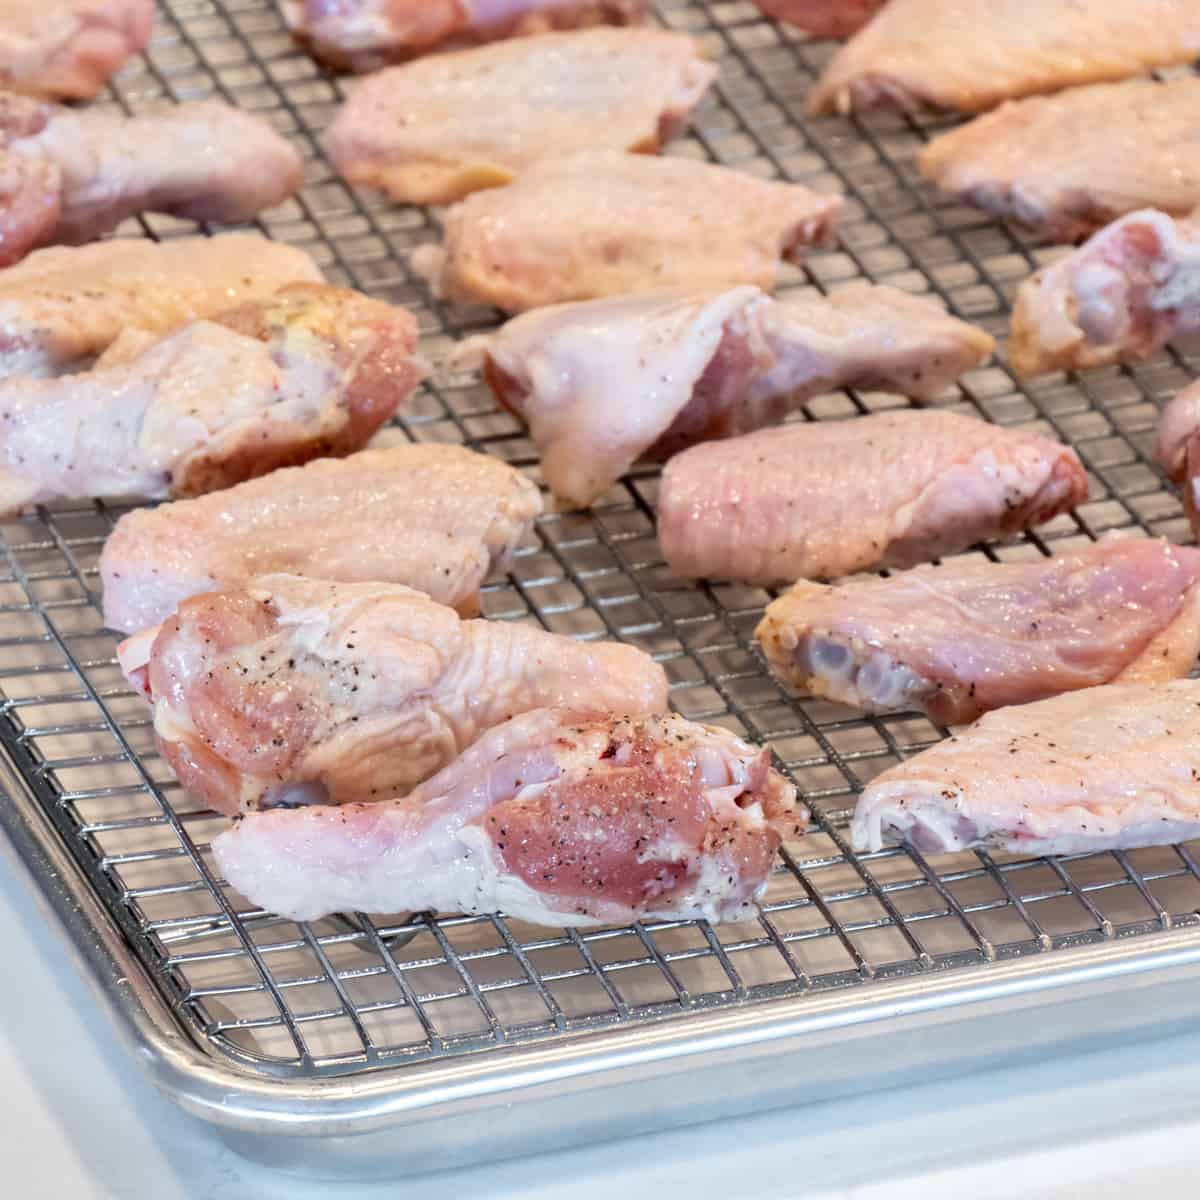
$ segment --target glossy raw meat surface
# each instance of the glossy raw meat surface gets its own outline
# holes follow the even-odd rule
[[[149,39],[154,18],[154,0],[0,0],[0,86],[39,97],[82,100],[93,98],[130,57],[143,49]]]
[[[1200,53],[1200,8],[1191,0],[891,0],[873,21],[839,51],[810,96],[811,113],[882,107],[913,111],[926,106],[970,112],[985,111],[1004,100],[1086,84],[1127,78],[1155,68],[1187,63]]]
[[[332,162],[351,183],[380,188],[400,202],[445,205],[480,189],[507,184],[536,161],[584,150],[654,151],[679,129],[716,76],[717,68],[701,56],[699,44],[686,35],[652,30],[596,29],[591,31],[520,38],[455,54],[440,55],[377,73],[358,83],[328,132],[327,145]]]
[[[337,581],[403,583],[472,616],[478,610],[479,588],[493,568],[504,563],[542,508],[541,496],[533,482],[498,459],[449,445],[419,444],[364,451],[345,459],[326,459],[277,472],[219,493],[132,512],[122,517],[106,543],[99,563],[107,627],[133,633],[164,621],[185,598],[203,592],[239,587],[259,575],[284,572]]]
[[[637,22],[647,6],[644,0],[283,0],[282,7],[289,29],[310,47],[313,54],[335,66],[354,71],[372,71],[436,48],[601,24],[623,25]]]
[[[793,24],[819,38],[844,38],[850,36],[868,22],[887,0],[753,0],[754,4],[766,15],[780,21]]]
[[[1200,835],[1200,681],[1184,680],[1164,684],[1094,688],[988,714],[969,729],[884,772],[869,784],[859,800],[851,832],[856,849],[878,849],[887,841],[908,840],[925,853],[951,852],[979,846],[1028,855],[1077,853],[1175,843]]]
[[[1190,75],[1165,82],[1138,80],[1071,89],[1058,95],[1015,101],[935,139],[920,156],[921,172],[943,189],[991,213],[1027,224],[1047,240],[1069,242],[1090,234],[1113,219],[1150,206],[1182,218],[1200,205],[1200,78]]]
[[[1193,384],[1174,398],[1163,413],[1158,427],[1155,451],[1157,459],[1173,480],[1182,490],[1185,508],[1194,532],[1200,536],[1200,384]]]
[[[1117,538],[1056,558],[1017,563],[957,562],[832,587],[802,582],[769,606],[756,636],[774,671],[802,691],[874,712],[921,710],[943,725],[967,722],[989,710],[1110,682],[1158,682],[1187,676],[1200,654],[1200,551],[1159,541]]]
[[[43,184],[36,193],[4,199],[3,221],[12,222],[18,201],[40,213],[53,206],[57,213],[54,222],[26,220],[27,237],[5,236],[0,243],[0,266],[11,265],[44,241],[81,243],[108,233],[130,216],[153,211],[199,221],[234,223],[245,221],[294,194],[303,180],[303,163],[297,151],[264,121],[215,100],[181,104],[154,115],[131,117],[48,105],[11,94],[0,94],[0,128],[4,146],[0,159],[6,171],[13,159],[34,165],[43,172]]]
[[[806,247],[827,241],[843,204],[841,198],[689,159],[597,152],[538,162],[509,186],[476,193],[447,211],[443,247],[421,246],[413,263],[443,297],[458,302],[482,302],[513,312],[569,301],[672,287],[708,289],[749,283],[769,290],[774,286],[780,258],[798,259]]]
[[[490,341],[486,373],[499,400],[525,420],[541,455],[543,476],[559,498],[578,507],[590,504],[643,455],[665,458],[697,442],[739,434],[776,421],[815,395],[847,386],[897,392],[931,400],[992,352],[993,339],[928,301],[890,288],[855,283],[826,298],[814,296],[775,301],[751,286],[718,293],[664,292],[621,297],[537,310],[512,320]]]
[[[304,251],[246,232],[209,238],[191,236],[157,244],[143,239],[115,240],[78,248],[52,248],[36,252],[19,264],[0,273],[0,379],[15,375],[54,376],[104,352],[124,331],[137,328],[162,335],[191,320],[219,314],[244,301],[266,299],[288,282],[321,282],[321,271]]]
[[[153,698],[159,747],[193,797],[231,815],[261,807],[316,802],[346,803],[401,796],[451,762],[490,728],[532,708],[585,706],[626,716],[663,712],[669,690],[663,669],[635,647],[603,642],[578,642],[510,621],[462,621],[454,611],[397,584],[338,584],[277,574],[256,580],[244,590],[192,597],[162,627],[128,639],[120,654],[127,676]]]
[[[417,325],[409,313],[347,290],[302,283],[282,289],[276,296],[187,327],[130,356],[111,354],[91,371],[49,379],[13,377],[0,382],[0,513],[58,499],[116,495],[156,499],[217,490],[281,467],[359,450],[409,395],[423,373],[416,362]]]
[[[560,710],[538,710],[490,731],[460,758],[405,799],[339,807],[323,806],[251,814],[212,843],[217,864],[230,883],[254,903],[292,919],[311,920],[336,911],[391,912],[415,910],[505,914],[534,923],[557,926],[624,924],[640,919],[735,920],[752,916],[782,838],[804,829],[809,814],[795,805],[795,789],[771,770],[769,752],[718,728],[697,725],[677,716],[626,719]]]
[[[672,459],[664,472],[658,502],[658,532],[664,556],[677,576],[728,579],[763,585],[836,577],[879,566],[906,567],[962,550],[980,540],[1007,537],[1044,522],[1085,500],[1088,480],[1074,451],[1038,434],[1000,427],[941,410],[885,413],[848,421],[803,422],[695,447]]]

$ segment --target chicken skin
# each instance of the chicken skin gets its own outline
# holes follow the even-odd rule
[[[798,27],[819,38],[847,38],[870,21],[887,0],[752,0],[766,16]]]

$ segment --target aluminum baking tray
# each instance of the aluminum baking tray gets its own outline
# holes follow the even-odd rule
[[[1200,849],[1181,847],[1036,860],[980,853],[928,858],[904,849],[854,856],[844,836],[855,794],[873,775],[945,734],[918,716],[867,719],[822,701],[799,702],[767,675],[749,640],[769,595],[757,589],[679,583],[665,570],[653,529],[657,472],[645,468],[619,483],[589,515],[549,514],[486,596],[486,612],[584,638],[617,637],[652,652],[670,673],[674,708],[765,742],[817,814],[813,834],[785,847],[758,919],[718,928],[678,921],[592,931],[555,931],[498,918],[346,916],[305,927],[256,911],[217,878],[207,846],[221,822],[183,796],[153,746],[147,707],[123,682],[98,610],[96,557],[118,511],[96,504],[68,506],[0,523],[0,731],[0,823],[125,1043],[166,1093],[249,1155],[285,1167],[347,1176],[433,1169],[874,1088],[1168,1029],[1195,1019],[1200,963]],[[747,3],[660,3],[661,22],[696,34],[720,60],[722,81],[674,152],[846,192],[849,203],[838,246],[787,274],[786,288],[824,290],[859,276],[928,294],[1003,339],[1011,292],[1039,257],[1019,233],[934,193],[918,179],[913,159],[937,123],[896,116],[803,121],[803,96],[833,48],[776,28]],[[494,324],[495,314],[438,306],[406,265],[411,248],[436,237],[436,215],[350,191],[331,171],[319,143],[343,89],[293,46],[269,0],[165,0],[150,52],[118,78],[104,102],[133,113],[168,101],[216,95],[269,118],[304,151],[308,181],[301,195],[260,222],[267,234],[309,249],[332,278],[417,311],[430,353]],[[1181,505],[1146,452],[1160,402],[1200,372],[1185,344],[1141,366],[1017,386],[1001,360],[971,373],[945,402],[1002,424],[1047,429],[1076,445],[1091,475],[1089,503],[1022,542],[978,552],[1005,559],[1055,552],[1116,528],[1186,539]],[[425,387],[390,436],[468,443],[537,473],[529,441],[469,374]],[[806,417],[821,420],[905,403],[894,398],[842,393],[809,404]],[[168,239],[192,227],[155,218],[120,233]]]

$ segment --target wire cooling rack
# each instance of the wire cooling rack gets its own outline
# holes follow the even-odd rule
[[[676,1027],[696,1012],[871,989],[887,978],[979,973],[994,960],[1034,955],[1051,964],[1067,948],[1198,923],[1200,865],[1187,846],[1034,860],[978,852],[928,858],[906,848],[854,856],[844,834],[856,793],[872,776],[945,734],[915,715],[868,719],[822,701],[800,702],[767,674],[750,641],[770,593],[741,587],[682,584],[667,572],[654,533],[657,470],[637,468],[587,514],[545,516],[506,577],[487,587],[486,613],[581,638],[618,638],[654,654],[670,673],[673,706],[685,716],[722,725],[767,744],[817,814],[812,834],[786,845],[757,919],[715,928],[696,922],[647,923],[593,931],[555,931],[495,917],[353,916],[299,926],[254,909],[219,880],[207,846],[224,823],[185,797],[154,748],[147,705],[124,684],[98,610],[97,554],[120,509],[82,504],[4,522],[0,586],[0,738],[66,847],[170,1008],[204,1053],[262,1076],[309,1079],[563,1039],[603,1028]],[[784,289],[828,289],[858,277],[932,295],[1004,341],[1010,295],[1040,256],[1018,232],[935,193],[918,179],[914,156],[939,123],[896,116],[804,121],[804,94],[834,48],[766,22],[750,4],[664,2],[657,6],[663,24],[695,34],[721,62],[721,82],[672,151],[848,195],[838,246],[787,272]],[[169,102],[215,95],[268,119],[300,146],[308,166],[304,192],[260,221],[265,233],[309,250],[332,279],[413,309],[431,353],[495,324],[495,313],[439,306],[407,267],[411,249],[438,236],[435,215],[351,190],[334,175],[319,145],[344,88],[293,46],[268,0],[165,0],[150,52],[118,78],[105,102],[132,114]],[[1021,542],[979,552],[1004,560],[1057,552],[1116,528],[1185,540],[1183,510],[1146,451],[1160,403],[1199,373],[1185,345],[1138,366],[1019,387],[1000,361],[970,373],[945,402],[1006,426],[1040,428],[1074,444],[1090,472],[1090,501]],[[468,443],[538,475],[530,442],[474,375],[426,385],[388,436]],[[810,403],[805,416],[824,420],[907,403],[894,397],[840,393]],[[150,219],[120,232],[168,239],[194,229],[176,221]]]

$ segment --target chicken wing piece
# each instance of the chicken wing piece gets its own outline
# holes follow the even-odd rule
[[[93,98],[131,56],[141,51],[149,41],[154,17],[154,0],[0,0],[0,86],[43,98],[84,100]]]
[[[948,853],[982,846],[1027,855],[1081,853],[1173,843],[1200,836],[1200,680],[1181,680],[1140,686],[1116,685],[1089,689],[987,714],[974,726],[879,775],[860,796],[852,827],[853,842],[859,850],[878,850],[888,841],[908,841],[925,853]]]
[[[992,709],[1113,682],[1158,682],[1187,676],[1200,654],[1200,551],[1142,539],[1115,539],[1058,558],[1016,563],[958,562],[830,587],[802,581],[770,606],[755,635],[774,671],[801,691],[873,712],[921,710],[941,724],[963,724]]]
[[[603,24],[624,25],[639,22],[647,0],[282,0],[285,21],[295,37],[306,44],[314,56],[338,68],[359,72],[373,71],[433,49]]]
[[[643,455],[662,459],[698,442],[742,433],[774,422],[815,395],[848,386],[898,392],[930,400],[990,354],[995,343],[986,334],[945,314],[936,304],[890,288],[857,283],[826,297],[808,297],[776,302],[752,286],[717,293],[661,292],[600,300],[533,311],[508,323],[490,343],[485,370],[499,401],[526,420],[542,458],[543,475],[557,497],[586,508]]]
[[[0,379],[18,375],[49,376],[73,369],[104,352],[125,330],[140,329],[164,335],[187,322],[221,313],[244,301],[270,298],[282,285],[295,281],[321,282],[321,271],[304,251],[251,234],[238,233],[211,238],[193,237],[158,244],[142,239],[114,240],[79,248],[54,248],[38,251],[18,265],[0,272]]]
[[[678,576],[731,579],[764,586],[802,579],[832,578],[879,566],[906,567],[959,551],[983,539],[1007,537],[1048,520],[1087,499],[1088,479],[1074,451],[1037,433],[999,427],[947,411],[895,411],[848,421],[798,423],[696,447],[674,458],[664,471],[658,502],[658,534],[666,561]]]
[[[0,241],[0,267],[13,264],[41,242],[79,243],[95,239],[137,213],[155,211],[193,220],[226,223],[245,221],[292,195],[302,183],[303,165],[298,152],[263,120],[212,100],[179,105],[160,114],[134,117],[56,107],[10,93],[0,93],[0,164],[5,169],[40,169],[43,186],[6,197],[0,220],[12,226],[20,219],[18,206],[40,213],[56,209],[54,222],[24,219],[25,238],[11,233]]]
[[[259,575],[286,572],[342,582],[400,582],[472,616],[478,611],[480,586],[494,567],[502,566],[543,508],[540,492],[530,480],[498,459],[449,445],[419,444],[364,451],[344,459],[324,459],[280,471],[210,495],[123,515],[105,544],[99,565],[104,591],[104,615],[108,628],[134,633],[165,621],[188,596],[242,586]]]
[[[626,924],[639,919],[744,920],[763,893],[782,838],[805,830],[809,813],[795,804],[795,789],[770,768],[769,753],[720,728],[698,725],[674,715],[634,718],[545,709],[527,713],[487,733],[457,760],[406,798],[338,807],[318,806],[250,814],[213,841],[215,861],[229,883],[255,904],[295,920],[313,920],[337,911],[390,912],[421,910],[506,914],[543,926]]]
[[[1137,80],[1072,89],[1058,95],[1011,102],[933,140],[919,158],[922,173],[941,188],[997,216],[1012,218],[1032,228],[1047,241],[1070,242],[1091,234],[1111,220],[1150,206],[1184,217],[1200,205],[1200,78],[1191,75],[1166,82]]]
[[[1200,52],[1200,11],[1191,0],[1072,0],[1068,3],[1047,3],[1043,0],[890,0],[875,19],[837,53],[809,98],[810,114],[882,107],[914,112],[925,106],[969,112],[985,111],[1005,100],[1091,83],[1120,80],[1157,68],[1188,63]]]
[[[1032,275],[1018,290],[1013,307],[1008,355],[1013,370],[1025,379],[1060,370],[1085,370],[1124,361],[1146,359],[1175,336],[1200,330],[1200,224],[1174,220],[1165,213],[1145,209],[1112,223],[1081,247]]]
[[[362,448],[412,391],[422,374],[416,360],[417,324],[409,312],[343,289],[302,282],[212,320],[196,322],[122,362],[111,356],[91,371],[50,379],[15,377],[0,381],[0,514],[36,503],[95,496],[134,496],[151,499],[202,494],[324,455],[343,455]]]
[[[546,34],[431,58],[376,73],[358,84],[333,123],[326,142],[332,162],[349,182],[384,190],[401,203],[447,204],[480,189],[508,184],[534,162],[588,149],[654,152],[681,127],[716,76],[717,68],[702,58],[699,44],[687,35],[647,30],[599,29],[586,32]]]
[[[780,258],[797,260],[805,247],[828,240],[842,205],[841,198],[689,159],[595,152],[536,162],[511,185],[474,194],[447,211],[444,247],[422,246],[414,256],[414,267],[429,280],[438,294],[456,302],[485,302],[512,313],[562,302],[671,287],[702,289],[747,284],[773,288]]]
[[[1155,451],[1156,457],[1173,481],[1181,487],[1186,510],[1194,532],[1200,537],[1200,383],[1195,383],[1178,394],[1165,409],[1158,426]]]
[[[752,0],[756,7],[769,17],[795,25],[819,38],[847,38],[870,21],[887,0]]]
[[[191,597],[163,626],[128,639],[119,652],[127,676],[153,699],[159,746],[190,794],[231,815],[263,807],[366,801],[403,795],[455,759],[488,729],[532,708],[582,706],[631,716],[665,711],[668,684],[662,668],[639,649],[612,643],[583,643],[512,622],[467,620],[418,592],[393,584],[339,584],[276,574],[255,580],[242,590]]]

